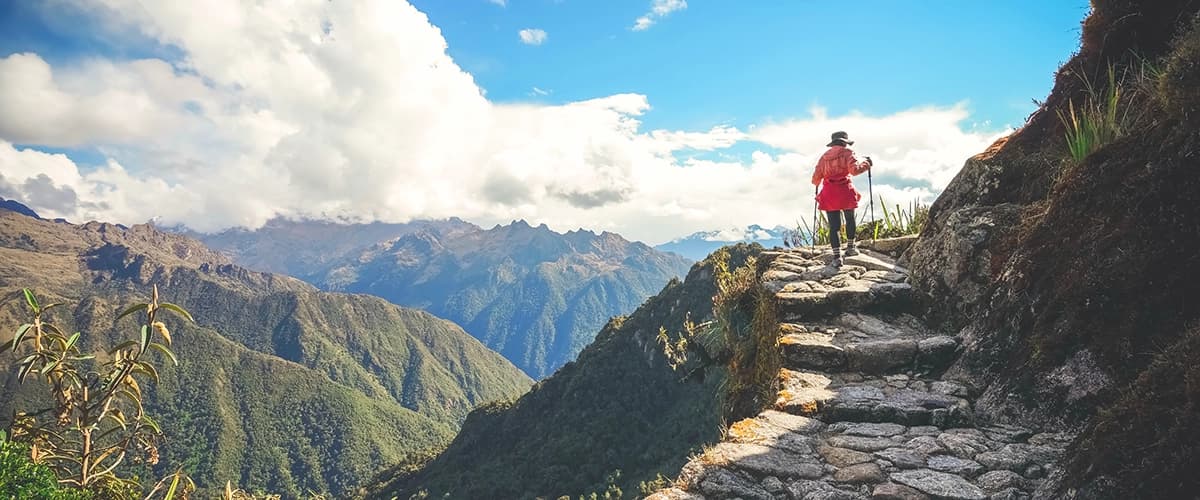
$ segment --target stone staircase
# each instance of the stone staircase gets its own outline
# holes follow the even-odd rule
[[[1073,436],[976,421],[972,408],[973,390],[939,376],[957,357],[958,339],[933,332],[913,314],[915,302],[906,271],[886,255],[867,251],[846,259],[840,270],[829,267],[830,253],[804,249],[785,252],[766,252],[759,258],[771,261],[761,283],[777,296],[784,367],[780,374],[781,389],[774,407],[730,426],[724,440],[693,459],[683,468],[674,487],[649,496],[653,500],[755,499],[826,500],[1019,500],[1033,497],[1046,476],[1051,473]]]

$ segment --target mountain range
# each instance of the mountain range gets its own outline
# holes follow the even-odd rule
[[[628,316],[614,317],[576,359],[514,401],[487,405],[471,413],[449,447],[428,463],[405,463],[390,469],[368,488],[368,498],[453,498],[587,498],[593,491],[602,494],[612,486],[634,499],[641,483],[676,474],[689,455],[720,438],[722,398],[729,378],[724,364],[692,359],[674,368],[658,338],[661,330],[677,334],[688,321],[701,323],[712,318],[713,296],[718,293],[716,262],[709,258],[693,266],[684,281],[673,280]],[[737,269],[762,251],[761,246],[743,244],[729,247],[728,266]]]
[[[611,317],[629,313],[672,278],[685,275],[692,262],[686,258],[654,249],[644,244],[628,241],[615,233],[580,230],[561,233],[520,221],[485,229],[458,219],[390,224],[353,224],[277,219],[256,230],[234,229],[211,235],[193,234],[211,247],[225,253],[242,266],[296,276],[324,290],[372,294],[403,306],[420,308],[458,324],[534,378],[543,378],[577,355]]]
[[[323,292],[295,278],[247,270],[195,240],[142,225],[127,227],[94,222],[78,225],[37,219],[24,211],[0,210],[0,326],[9,331],[26,318],[19,289],[29,287],[45,300],[67,303],[52,319],[67,328],[84,332],[81,347],[93,353],[136,335],[131,321],[115,324],[116,315],[126,305],[145,300],[154,285],[162,291],[163,300],[180,304],[193,314],[197,323],[169,322],[180,364],[160,367],[161,381],[148,388],[147,405],[167,434],[160,464],[150,477],[159,477],[181,466],[202,486],[217,487],[226,481],[295,498],[310,490],[345,496],[380,470],[421,450],[445,446],[469,411],[484,402],[509,399],[526,391],[532,381],[509,362],[480,343],[454,324],[419,310],[403,308],[372,296]],[[0,357],[5,376],[0,391],[0,416],[34,400],[35,384],[16,384],[9,354]]]
[[[759,225],[751,225],[744,228],[731,228],[727,229],[697,232],[687,236],[678,238],[655,246],[657,250],[679,254],[691,260],[700,261],[720,247],[741,242],[749,243],[754,242],[758,243],[765,248],[782,247],[784,235],[790,230],[782,225],[771,228],[766,228]]]

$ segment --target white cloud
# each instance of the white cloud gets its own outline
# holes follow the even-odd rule
[[[546,90],[535,86],[531,88],[531,94],[535,96],[546,96],[552,93],[552,91]]]
[[[996,134],[964,130],[966,107],[921,108],[878,118],[856,114],[834,117],[817,108],[808,116],[747,128],[719,126],[706,131],[643,130],[640,117],[651,109],[645,95],[621,94],[559,105],[493,104],[448,55],[440,31],[412,6],[387,0],[352,2],[278,0],[252,4],[219,3],[200,21],[184,3],[107,0],[102,11],[125,37],[131,30],[185,54],[179,61],[78,61],[52,65],[33,53],[0,58],[0,196],[17,198],[48,217],[134,223],[156,217],[202,230],[257,226],[276,216],[392,221],[459,216],[486,225],[522,218],[565,230],[581,227],[612,231],[653,243],[701,230],[750,225],[791,225],[811,211],[809,174],[831,131],[846,129],[877,162],[875,191],[890,201],[931,200],[969,155],[982,151]],[[13,145],[79,146],[106,157],[103,166],[79,165],[66,156]],[[774,148],[739,158],[725,148],[750,145],[758,141]],[[680,151],[699,155],[699,159],[677,160]]]
[[[491,3],[504,7],[507,5],[507,0],[488,0],[489,3]]]
[[[522,43],[529,45],[542,45],[547,39],[548,36],[545,30],[530,28],[523,29],[518,32],[519,37]]]
[[[660,19],[676,11],[682,10],[687,8],[687,4],[686,0],[652,0],[650,11],[636,19],[634,25],[631,29],[635,31],[641,31],[647,29]]]

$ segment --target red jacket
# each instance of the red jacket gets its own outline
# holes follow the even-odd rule
[[[869,162],[859,162],[852,150],[844,146],[835,145],[823,154],[816,166],[812,179],[814,185],[821,184],[822,188],[817,196],[818,208],[823,211],[829,211],[855,209],[861,196],[855,189],[851,182],[850,177],[865,172],[869,169]]]

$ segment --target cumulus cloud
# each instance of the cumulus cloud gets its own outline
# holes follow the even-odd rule
[[[634,25],[631,29],[635,31],[642,31],[647,29],[657,22],[657,21],[673,12],[687,8],[687,4],[686,0],[652,0],[650,10],[645,14],[636,19]]]
[[[820,108],[803,117],[740,129],[729,125],[703,130],[645,130],[640,120],[652,107],[647,95],[621,94],[556,105],[494,104],[446,52],[446,41],[425,16],[407,3],[384,0],[353,2],[275,0],[215,3],[205,20],[196,19],[185,2],[78,1],[122,35],[143,37],[183,55],[178,60],[85,60],[51,64],[38,54],[12,54],[0,61],[0,190],[47,217],[136,223],[157,217],[165,224],[181,223],[206,232],[236,226],[255,228],[276,216],[355,221],[391,221],[458,216],[485,225],[521,218],[565,230],[583,228],[614,231],[655,244],[694,231],[751,224],[791,225],[811,210],[810,171],[832,130],[846,129],[878,161],[876,193],[896,202],[932,199],[968,156],[984,149],[997,134],[969,130],[966,106],[920,108],[885,116],[830,116]],[[100,165],[78,164],[66,155],[38,150],[45,146],[81,148],[104,157]]]
[[[548,36],[545,30],[530,28],[523,29],[518,32],[519,38],[522,43],[529,45],[542,45],[547,39]]]

